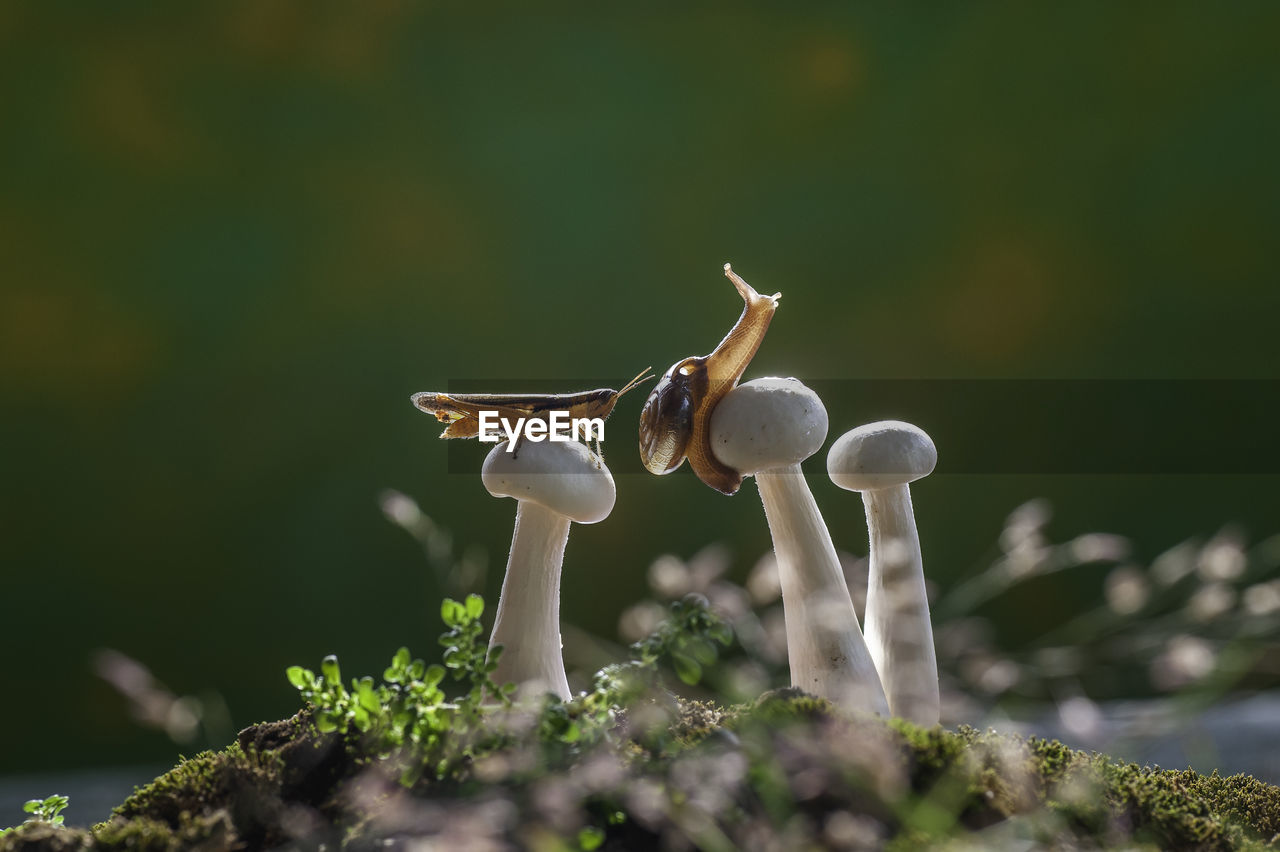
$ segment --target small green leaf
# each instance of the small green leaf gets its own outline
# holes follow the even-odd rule
[[[43,804],[43,800],[33,799],[25,802],[23,808],[26,813],[34,814]]]
[[[323,733],[329,733],[338,730],[338,722],[334,715],[330,713],[318,713],[315,720],[317,729]]]
[[[340,675],[340,670],[337,657],[331,654],[325,657],[322,662],[322,672],[327,683],[331,685],[340,685],[341,680]]]
[[[484,600],[480,595],[474,594],[469,594],[466,599],[465,604],[466,611],[471,620],[477,619],[482,615],[484,608]]]
[[[294,666],[287,667],[286,674],[287,678],[292,685],[298,689],[305,689],[310,686],[313,678],[313,674],[300,666]]]
[[[724,645],[728,645],[732,642],[733,636],[733,631],[729,624],[721,621],[709,630],[709,636]]]
[[[353,708],[352,715],[352,720],[355,725],[360,731],[364,732],[368,731],[371,726],[371,721],[369,713],[363,706],[357,705]]]
[[[360,706],[371,712],[376,713],[382,709],[382,705],[374,691],[371,678],[366,677],[357,683],[356,689]]]
[[[434,686],[442,681],[446,672],[444,667],[438,664],[433,664],[427,668],[423,679],[426,684],[430,686]]]
[[[685,683],[691,685],[697,684],[701,678],[702,670],[698,662],[691,657],[679,652],[673,652],[671,656],[673,665],[679,678]]]
[[[464,605],[452,599],[446,598],[442,601],[441,610],[442,618],[445,624],[450,627],[458,627],[465,623],[467,612]]]
[[[690,641],[686,649],[688,653],[704,666],[713,664],[717,658],[717,653],[713,644],[700,639],[695,639]]]
[[[601,846],[605,839],[605,832],[600,828],[593,826],[589,826],[580,830],[578,834],[578,842],[580,849],[584,852],[592,852]]]

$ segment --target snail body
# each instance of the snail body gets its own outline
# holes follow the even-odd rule
[[[763,297],[726,264],[723,270],[744,300],[744,311],[729,332],[709,355],[684,358],[666,371],[646,401],[640,420],[640,452],[643,463],[650,472],[661,475],[677,470],[686,458],[697,476],[710,487],[729,495],[736,493],[742,483],[742,475],[715,459],[710,442],[710,417],[720,399],[735,386],[758,349],[770,324],[781,293]]]

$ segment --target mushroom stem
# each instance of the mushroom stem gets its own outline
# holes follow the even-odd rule
[[[837,702],[847,707],[888,715],[888,706],[872,657],[858,627],[858,621],[832,540],[798,463],[759,472],[755,475],[774,545],[782,591],[792,685],[811,693]]]
[[[869,534],[869,580],[865,620],[867,645],[881,679],[894,714],[923,725],[936,725],[940,716],[940,700],[936,658],[923,570],[922,554],[908,485],[903,484],[862,492]]]
[[[534,502],[521,500],[518,504],[512,544],[489,645],[504,645],[493,679],[498,683],[535,684],[534,688],[555,693],[565,701],[571,697],[563,662],[559,617],[560,582],[564,553],[569,533],[570,519]]]

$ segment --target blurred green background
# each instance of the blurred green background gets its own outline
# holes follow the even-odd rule
[[[0,4],[0,372],[3,725],[0,772],[170,761],[175,744],[130,720],[125,701],[90,670],[95,648],[119,648],[180,694],[220,693],[234,727],[290,714],[298,704],[283,669],[338,652],[348,673],[378,672],[398,645],[435,654],[440,590],[415,542],[383,517],[377,497],[387,487],[409,494],[463,546],[488,552],[487,597],[496,600],[515,507],[487,496],[476,475],[484,452],[475,444],[447,449],[407,396],[471,377],[537,381],[549,392],[612,384],[712,348],[741,310],[719,267],[727,260],[761,291],[785,293],[776,321],[749,375],[789,374],[839,387],[839,379],[1280,378],[1275,342],[1280,260],[1280,74],[1275,3],[841,5],[751,9],[734,3],[643,10],[606,5],[497,6],[240,0],[190,4]],[[1280,531],[1276,476],[992,476],[946,473],[948,441],[1000,441],[1001,411],[971,411],[960,434],[939,434],[940,473],[914,489],[929,574],[945,587],[987,565],[1006,513],[1032,496],[1051,499],[1060,536],[1098,530],[1132,536],[1137,560],[1237,522],[1251,541]],[[633,444],[640,393],[619,404],[605,445],[620,491],[609,521],[573,530],[564,574],[564,619],[608,639],[656,555],[727,543],[740,577],[770,545],[754,485],[728,500],[682,471],[663,480],[640,473]],[[1010,636],[1099,598],[1100,577],[1083,571],[998,614]],[[814,460],[812,484],[841,548],[864,551],[861,502],[827,483]],[[887,415],[933,425],[908,406],[889,411],[829,396],[832,433]],[[1075,411],[1045,446],[1108,427],[1106,412]]]

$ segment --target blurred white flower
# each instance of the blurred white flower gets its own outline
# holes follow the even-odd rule
[[[868,816],[856,815],[844,810],[838,810],[826,816],[823,827],[825,839],[833,848],[855,850],[880,848],[884,842],[883,834],[884,830],[880,823]]]
[[[1118,615],[1130,615],[1142,609],[1149,597],[1150,590],[1148,581],[1141,570],[1131,565],[1122,565],[1112,570],[1106,578],[1104,585],[1105,598],[1109,607]]]
[[[1051,506],[1047,500],[1038,498],[1026,502],[1014,509],[1008,516],[1000,540],[1002,548],[1007,552],[1013,549],[1030,537],[1039,538],[1039,532],[1051,518]]]
[[[752,599],[757,606],[763,606],[771,603],[781,597],[781,591],[780,580],[775,553],[770,551],[760,557],[751,571],[746,582],[746,586],[751,595]]]
[[[726,571],[730,561],[727,548],[718,543],[712,543],[699,551],[687,561],[673,554],[661,554],[651,564],[648,571],[649,585],[656,595],[664,599],[673,600],[692,592],[706,593],[709,587]]]
[[[705,593],[707,589],[727,571],[731,561],[728,548],[721,543],[713,542],[695,553],[686,563],[691,576],[692,590]]]
[[[648,572],[648,579],[651,589],[662,598],[677,599],[692,590],[692,578],[684,561],[672,554],[662,554],[651,563]]]
[[[753,618],[751,597],[743,587],[724,581],[717,581],[712,583],[705,593],[713,610],[736,626],[744,618]]]
[[[416,502],[407,495],[392,489],[386,489],[379,496],[380,508],[389,521],[403,528],[412,532],[420,525],[424,516]]]
[[[1073,696],[1060,703],[1058,707],[1059,718],[1064,730],[1073,738],[1079,742],[1090,744],[1098,742],[1103,732],[1104,717],[1096,703],[1084,696]]]
[[[978,688],[989,694],[999,694],[1007,691],[1018,683],[1021,676],[1021,671],[1017,664],[1007,659],[996,659],[982,673],[977,682]]]
[[[1150,671],[1152,683],[1158,688],[1165,690],[1176,689],[1196,682],[1202,679],[1212,671],[1216,663],[1216,655],[1211,645],[1203,639],[1188,635],[1180,635],[1171,640],[1166,650],[1153,660]]]
[[[636,642],[651,634],[661,624],[666,614],[666,609],[656,602],[647,600],[636,604],[624,610],[620,617],[618,628],[619,634],[626,642]]]
[[[1076,537],[1069,546],[1072,555],[1079,563],[1100,562],[1114,562],[1125,558],[1129,552],[1129,541],[1122,536],[1100,533],[1091,533]]]
[[[1200,622],[1208,622],[1228,612],[1235,605],[1237,594],[1234,588],[1223,583],[1215,582],[1201,587],[1192,596],[1188,602],[1187,609],[1189,616],[1194,620]]]
[[[1243,605],[1247,614],[1260,617],[1270,615],[1280,611],[1280,579],[1254,585],[1246,589],[1243,595]]]
[[[985,653],[976,653],[966,658],[960,665],[961,674],[973,687],[988,695],[996,695],[1004,692],[1016,684],[1020,677],[1019,667],[1012,661]]]
[[[140,662],[114,649],[104,648],[93,652],[92,666],[96,674],[116,689],[128,700],[131,716],[142,725],[162,730],[176,743],[187,744],[196,740],[205,712],[204,702],[193,696],[178,696],[154,677],[148,668]]]
[[[1247,558],[1240,538],[1237,533],[1224,531],[1204,546],[1200,554],[1196,568],[1200,577],[1207,581],[1228,581],[1237,579],[1243,574],[1247,565]]]
[[[764,635],[764,642],[761,648],[762,654],[768,661],[778,662],[787,660],[786,624],[781,607],[769,609],[762,614],[760,619]]]

